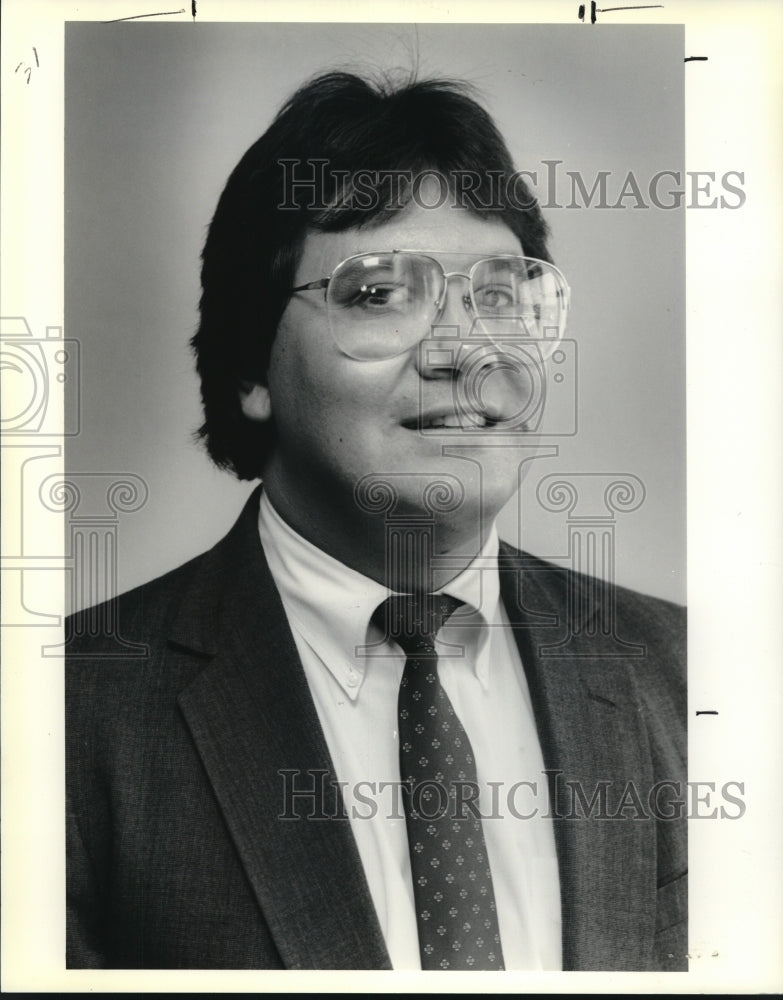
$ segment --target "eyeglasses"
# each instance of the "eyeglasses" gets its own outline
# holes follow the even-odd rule
[[[438,338],[436,321],[444,309],[449,278],[462,278],[468,283],[461,300],[472,321],[469,337],[488,340],[502,350],[505,343],[535,338],[547,357],[564,335],[570,295],[564,275],[553,265],[542,260],[510,254],[491,255],[477,260],[475,254],[437,252],[439,257],[455,260],[462,270],[446,271],[432,251],[397,250],[356,254],[341,262],[329,276],[290,289],[291,294],[324,288],[329,329],[340,351],[355,359],[369,361],[393,358],[411,349],[431,332]]]

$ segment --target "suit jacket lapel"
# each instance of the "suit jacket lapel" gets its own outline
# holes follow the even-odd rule
[[[342,804],[331,759],[280,599],[266,565],[256,526],[259,491],[255,491],[233,531],[206,558],[201,571],[181,609],[171,639],[211,660],[204,670],[180,696],[180,705],[254,892],[286,968],[392,968],[348,821],[341,817]],[[285,787],[314,792],[294,799],[292,808],[285,798]]]
[[[537,560],[520,556],[504,545],[502,552],[501,592],[518,643],[531,694],[543,754],[550,780],[562,899],[564,969],[638,969],[646,966],[652,945],[656,907],[655,824],[650,819],[632,818],[638,812],[632,792],[641,793],[652,784],[649,748],[627,662],[621,658],[606,659],[596,654],[597,641],[586,628],[580,641],[568,645],[568,656],[546,655],[565,634],[569,582],[565,573]],[[589,799],[598,792],[591,817],[590,806],[580,808],[577,788]],[[632,803],[624,818],[605,818],[617,812],[623,797]],[[601,810],[600,795],[605,793],[607,805]]]

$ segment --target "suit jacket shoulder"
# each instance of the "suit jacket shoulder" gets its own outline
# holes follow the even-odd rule
[[[681,710],[685,703],[687,678],[687,609],[675,602],[652,596],[566,568],[501,543],[501,570],[516,572],[519,580],[513,600],[519,609],[528,611],[533,617],[558,615],[551,631],[559,632],[558,638],[546,645],[548,656],[560,654],[565,658],[600,654],[609,660],[621,659],[633,667],[640,683],[659,693],[668,692]]]

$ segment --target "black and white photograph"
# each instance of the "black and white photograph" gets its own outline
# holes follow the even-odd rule
[[[550,973],[623,973],[642,990],[710,992],[708,960],[727,983],[743,964],[704,916],[720,857],[771,850],[753,815],[747,696],[709,644],[718,625],[732,649],[753,650],[707,593],[725,587],[738,552],[720,515],[693,502],[736,486],[702,482],[693,450],[738,418],[725,385],[707,433],[698,361],[714,352],[737,380],[726,328],[706,345],[703,298],[741,338],[756,294],[729,234],[755,208],[743,150],[695,158],[692,77],[714,71],[681,18],[621,22],[587,4],[560,22],[266,19],[253,3],[223,22],[199,8],[135,18],[109,4],[117,19],[64,19],[60,59],[62,144],[61,311],[48,318],[5,295],[2,366],[14,392],[3,413],[3,455],[16,533],[4,560],[4,638],[26,636],[40,680],[57,676],[47,816],[55,816],[51,921],[64,982],[129,973],[253,973],[252,988],[271,989],[270,972],[388,973],[387,989],[400,973],[461,972],[460,988],[575,990],[583,980]],[[752,462],[727,437],[724,473]],[[694,247],[712,244],[723,264],[692,265]],[[36,86],[37,44],[19,72],[22,87]],[[760,909],[755,948],[776,933]],[[779,681],[761,711],[772,715]]]

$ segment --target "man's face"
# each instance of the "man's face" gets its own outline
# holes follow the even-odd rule
[[[456,412],[475,396],[463,383],[476,374],[475,355],[471,372],[460,367],[457,340],[468,335],[474,319],[465,303],[466,279],[449,278],[445,303],[434,330],[421,329],[421,342],[403,354],[383,360],[357,360],[341,352],[330,332],[323,292],[309,291],[294,294],[281,320],[272,351],[268,376],[269,398],[277,443],[264,478],[272,499],[293,524],[301,527],[303,512],[324,520],[337,511],[345,517],[358,514],[354,489],[369,474],[390,482],[398,498],[397,513],[422,511],[424,486],[440,479],[465,490],[463,501],[444,518],[452,526],[473,532],[482,520],[482,534],[518,485],[519,440],[492,424],[481,426],[487,414]],[[401,249],[427,250],[443,264],[445,272],[466,271],[473,260],[490,254],[523,252],[515,235],[499,220],[486,220],[447,203],[436,211],[412,204],[391,221],[377,226],[336,233],[311,233],[306,239],[293,287],[328,276],[340,262],[357,253]],[[510,378],[501,368],[482,373],[482,399],[496,421],[519,412],[519,377]],[[462,432],[448,425],[467,422],[469,429]],[[456,260],[448,255],[468,252],[472,258]]]

